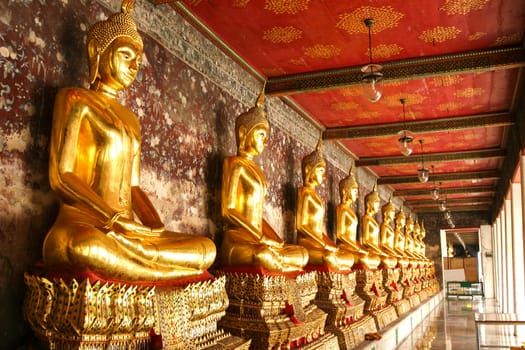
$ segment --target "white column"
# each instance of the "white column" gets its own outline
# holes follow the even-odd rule
[[[525,310],[525,292],[524,267],[523,232],[523,221],[522,216],[523,212],[522,205],[522,191],[520,182],[511,184],[512,192],[511,198],[512,204],[512,219],[513,223],[512,238],[512,248],[513,284],[513,293],[514,298],[513,302],[514,308],[511,312],[519,312]]]
[[[505,199],[505,213],[506,211],[505,220],[505,233],[504,252],[505,256],[504,267],[504,273],[506,280],[505,287],[506,285],[506,311],[504,312],[511,313],[514,311],[514,273],[512,249],[512,235],[513,237],[512,228],[512,207],[510,199]]]
[[[501,308],[502,300],[502,286],[503,280],[502,282],[501,267],[501,249],[500,251],[501,243],[501,218],[499,215],[493,225],[495,234],[494,235],[494,251],[495,273],[495,286],[496,296],[498,303]]]
[[[482,273],[483,284],[484,290],[484,294],[485,298],[495,298],[494,283],[494,268],[495,262],[494,255],[493,236],[494,236],[492,228],[490,225],[481,225],[479,234],[480,238],[480,250]]]

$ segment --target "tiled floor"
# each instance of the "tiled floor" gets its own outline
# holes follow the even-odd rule
[[[474,312],[497,312],[498,308],[493,300],[484,300],[480,298],[454,299],[444,299],[419,326],[415,327],[409,337],[402,342],[396,349],[401,350],[421,350],[425,349],[448,350],[476,350],[476,331],[474,321]],[[506,327],[488,326],[480,329],[481,345],[491,345],[490,349],[509,349],[508,345],[519,346],[525,339],[525,329],[521,328],[517,330],[517,336],[514,336],[514,327]],[[500,346],[506,344],[508,346]],[[489,349],[484,347],[481,349]]]

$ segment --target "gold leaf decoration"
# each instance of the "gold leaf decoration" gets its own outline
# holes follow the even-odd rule
[[[487,33],[485,32],[477,32],[468,36],[468,40],[470,41],[474,41],[479,39],[487,35]]]
[[[408,85],[408,81],[404,80],[400,81],[385,81],[384,84],[385,86],[396,87],[404,86]]]
[[[390,94],[384,97],[384,102],[387,106],[392,107],[401,107],[400,99],[405,99],[406,102],[405,105],[408,109],[410,106],[417,105],[423,103],[426,99],[426,97],[422,95],[418,94],[396,93],[398,94]]]
[[[268,30],[264,31],[263,39],[271,42],[276,44],[279,43],[289,43],[299,39],[302,37],[302,31],[292,26],[288,26],[286,27],[274,27]]]
[[[361,112],[356,115],[357,119],[362,120],[374,120],[381,116],[380,115],[379,112],[373,111],[368,111],[364,112]]]
[[[339,90],[342,95],[346,97],[350,97],[361,96],[362,94],[362,88],[355,87],[353,87],[348,88],[344,88]]]
[[[306,65],[306,60],[305,62],[304,58],[293,58],[289,60],[289,63],[294,64],[292,65],[302,66]]]
[[[404,49],[401,47],[397,44],[392,44],[388,45],[384,44],[381,44],[373,48],[373,53],[375,58],[389,58],[393,56],[397,55]],[[369,55],[369,50],[367,50],[366,55]]]
[[[449,76],[445,76],[434,78],[430,81],[435,87],[445,87],[452,86],[461,82],[463,79],[461,76],[457,75],[447,75]]]
[[[374,20],[374,24],[371,28],[371,33],[378,33],[386,29],[395,28],[399,25],[399,21],[404,17],[403,13],[396,11],[390,6],[375,7],[367,6],[362,6],[353,11],[353,12],[341,14],[336,25],[337,28],[345,30],[349,35],[361,33],[368,34],[368,29],[364,23],[364,19],[371,18]]]
[[[456,91],[455,94],[456,97],[469,98],[470,98],[482,95],[485,91],[484,89],[480,88],[467,88],[465,89]]]
[[[272,12],[276,14],[295,14],[299,12],[304,11],[308,9],[308,5],[310,0],[266,0],[264,9]]]
[[[460,32],[461,34],[461,30],[453,26],[445,27],[437,26],[437,27],[426,30],[422,32],[419,38],[425,42],[430,43],[440,43],[449,40],[455,39]]]
[[[319,58],[326,59],[334,57],[339,55],[341,50],[340,48],[334,45],[326,45],[318,44],[311,47],[305,48],[304,51],[306,56],[308,56],[312,58]]]
[[[443,11],[449,15],[465,15],[473,11],[482,9],[489,0],[445,0],[445,4],[439,10]]]
[[[232,0],[232,7],[239,8],[245,8],[248,4],[251,1],[249,0]]]
[[[284,69],[277,67],[273,68],[263,68],[262,71],[269,77],[273,76],[277,76],[286,74],[286,72]]]
[[[358,104],[354,102],[348,101],[346,102],[341,102],[335,103],[330,106],[332,108],[331,109],[339,111],[354,110],[358,108]]]
[[[515,44],[521,42],[523,33],[519,32],[517,32],[513,34],[500,37],[497,38],[495,44],[498,45],[502,45]]]
[[[437,106],[437,110],[442,111],[448,111],[457,110],[463,108],[464,106],[463,104],[455,102],[448,102],[450,103],[441,104]]]

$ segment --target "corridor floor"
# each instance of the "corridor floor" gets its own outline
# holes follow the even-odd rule
[[[498,308],[494,300],[485,300],[480,298],[468,299],[461,298],[457,299],[444,299],[425,319],[420,325],[414,328],[410,336],[395,349],[400,350],[421,350],[425,349],[448,350],[476,350],[476,332],[474,318],[474,312],[498,312]],[[481,328],[480,333],[481,345],[489,345],[489,347],[481,347],[481,349],[509,349],[509,345],[520,347],[525,340],[525,327],[518,329],[516,337],[514,327],[487,326]]]

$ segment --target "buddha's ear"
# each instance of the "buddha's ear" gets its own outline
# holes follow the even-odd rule
[[[89,41],[87,46],[88,50],[89,66],[89,79],[90,85],[94,83],[98,75],[98,70],[100,58],[100,49],[98,43],[95,39],[93,39]]]
[[[246,139],[246,127],[247,126],[241,125],[238,130],[239,145],[238,146],[239,150],[244,150],[245,143]]]

